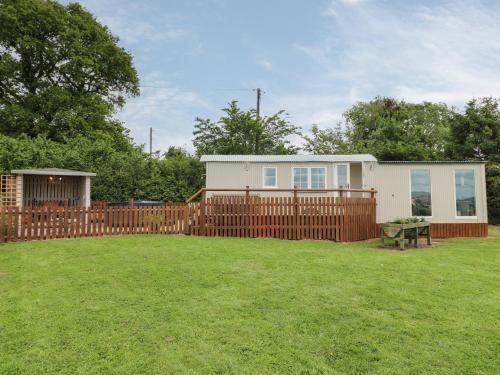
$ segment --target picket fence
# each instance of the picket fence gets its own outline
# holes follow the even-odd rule
[[[238,237],[264,237],[284,239],[311,239],[347,242],[376,238],[378,233],[375,216],[376,208],[375,198],[327,197],[253,197],[229,196],[206,198],[196,203],[183,203],[152,207],[112,207],[104,205],[96,205],[90,208],[50,207],[30,208],[0,207],[0,242],[105,236],[110,235],[137,234],[181,234],[203,236]]]

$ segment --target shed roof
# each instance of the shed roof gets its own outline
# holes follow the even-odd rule
[[[200,160],[203,162],[247,162],[266,163],[271,162],[275,163],[284,162],[350,162],[373,161],[378,161],[373,155],[367,154],[354,154],[352,155],[202,155]]]
[[[64,169],[54,168],[41,168],[37,169],[20,169],[11,171],[12,174],[23,175],[36,175],[69,176],[87,176],[92,177],[97,175],[95,173],[80,171]]]

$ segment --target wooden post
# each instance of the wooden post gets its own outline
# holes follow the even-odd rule
[[[431,246],[431,224],[429,224],[427,228],[427,245]]]
[[[246,185],[245,198],[245,206],[244,225],[245,228],[244,233],[245,237],[249,237],[250,230],[249,226],[250,216],[250,196],[249,185]]]
[[[400,237],[400,242],[399,244],[400,250],[404,250],[405,242],[405,231],[406,230],[402,229],[402,233]]]
[[[373,198],[375,197],[375,189],[373,188],[371,188],[370,197]]]
[[[294,186],[293,197],[293,208],[294,212],[293,219],[293,229],[292,231],[293,235],[293,239],[300,239],[299,237],[298,222],[298,205],[297,186]]]
[[[185,203],[184,204],[184,227],[184,231],[183,231],[185,235],[189,235],[190,234],[190,230],[189,226],[190,224],[189,211],[189,204]],[[168,227],[168,221],[167,223],[167,229]]]
[[[417,224],[417,227],[415,229],[415,247],[418,248],[418,241],[419,229]]]
[[[200,221],[199,226],[200,224],[199,232],[200,230],[200,236],[205,236],[206,232],[206,219],[205,206],[206,194],[204,190],[201,195],[200,208]]]
[[[383,247],[385,244],[385,238],[384,229],[382,225],[380,227],[380,232],[382,244]]]

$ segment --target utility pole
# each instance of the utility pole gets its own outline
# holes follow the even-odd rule
[[[257,92],[257,96],[256,111],[257,119],[261,118],[260,117],[260,108],[261,94],[261,90],[260,88],[256,88],[258,89],[253,90]]]
[[[150,157],[152,157],[152,137],[153,129],[154,128],[150,127],[150,132],[149,136],[150,140],[149,138],[150,142]]]

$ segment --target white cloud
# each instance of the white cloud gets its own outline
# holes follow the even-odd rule
[[[173,24],[170,20],[160,17],[152,20],[148,19],[147,21],[138,19],[134,20],[116,15],[113,16],[104,16],[100,18],[100,21],[108,26],[114,35],[117,35],[121,40],[127,44],[140,44],[146,42],[159,42],[174,41],[189,37],[188,31]]]
[[[363,2],[367,2],[369,0],[341,0],[342,3],[350,5],[358,4]]]
[[[342,9],[340,8],[345,7],[351,7],[359,5],[362,3],[365,3],[369,1],[367,0],[332,0],[327,8],[323,13],[323,15],[329,16],[333,16],[335,17],[339,15],[339,7],[341,11]]]
[[[316,68],[313,73],[305,77],[306,86],[315,87],[327,96],[344,94],[346,107],[336,107],[327,100],[316,102],[318,94],[300,99],[303,103],[311,103],[312,109],[302,108],[304,120],[309,116],[309,122],[320,119],[336,118],[354,102],[376,96],[392,96],[409,101],[427,101],[444,102],[451,105],[460,106],[473,97],[484,96],[499,96],[500,90],[500,38],[499,8],[493,9],[478,2],[453,1],[434,6],[407,5],[403,8],[389,8],[384,3],[367,2],[361,7],[341,8],[338,2],[333,2],[326,14],[330,14],[330,26],[318,42],[310,45],[295,45],[297,49],[310,58]],[[294,108],[288,107],[293,114]],[[334,13],[330,12],[334,4]]]
[[[264,68],[265,70],[270,71],[273,69],[273,66],[271,62],[265,59],[259,59],[261,60],[257,60],[256,63]]]

